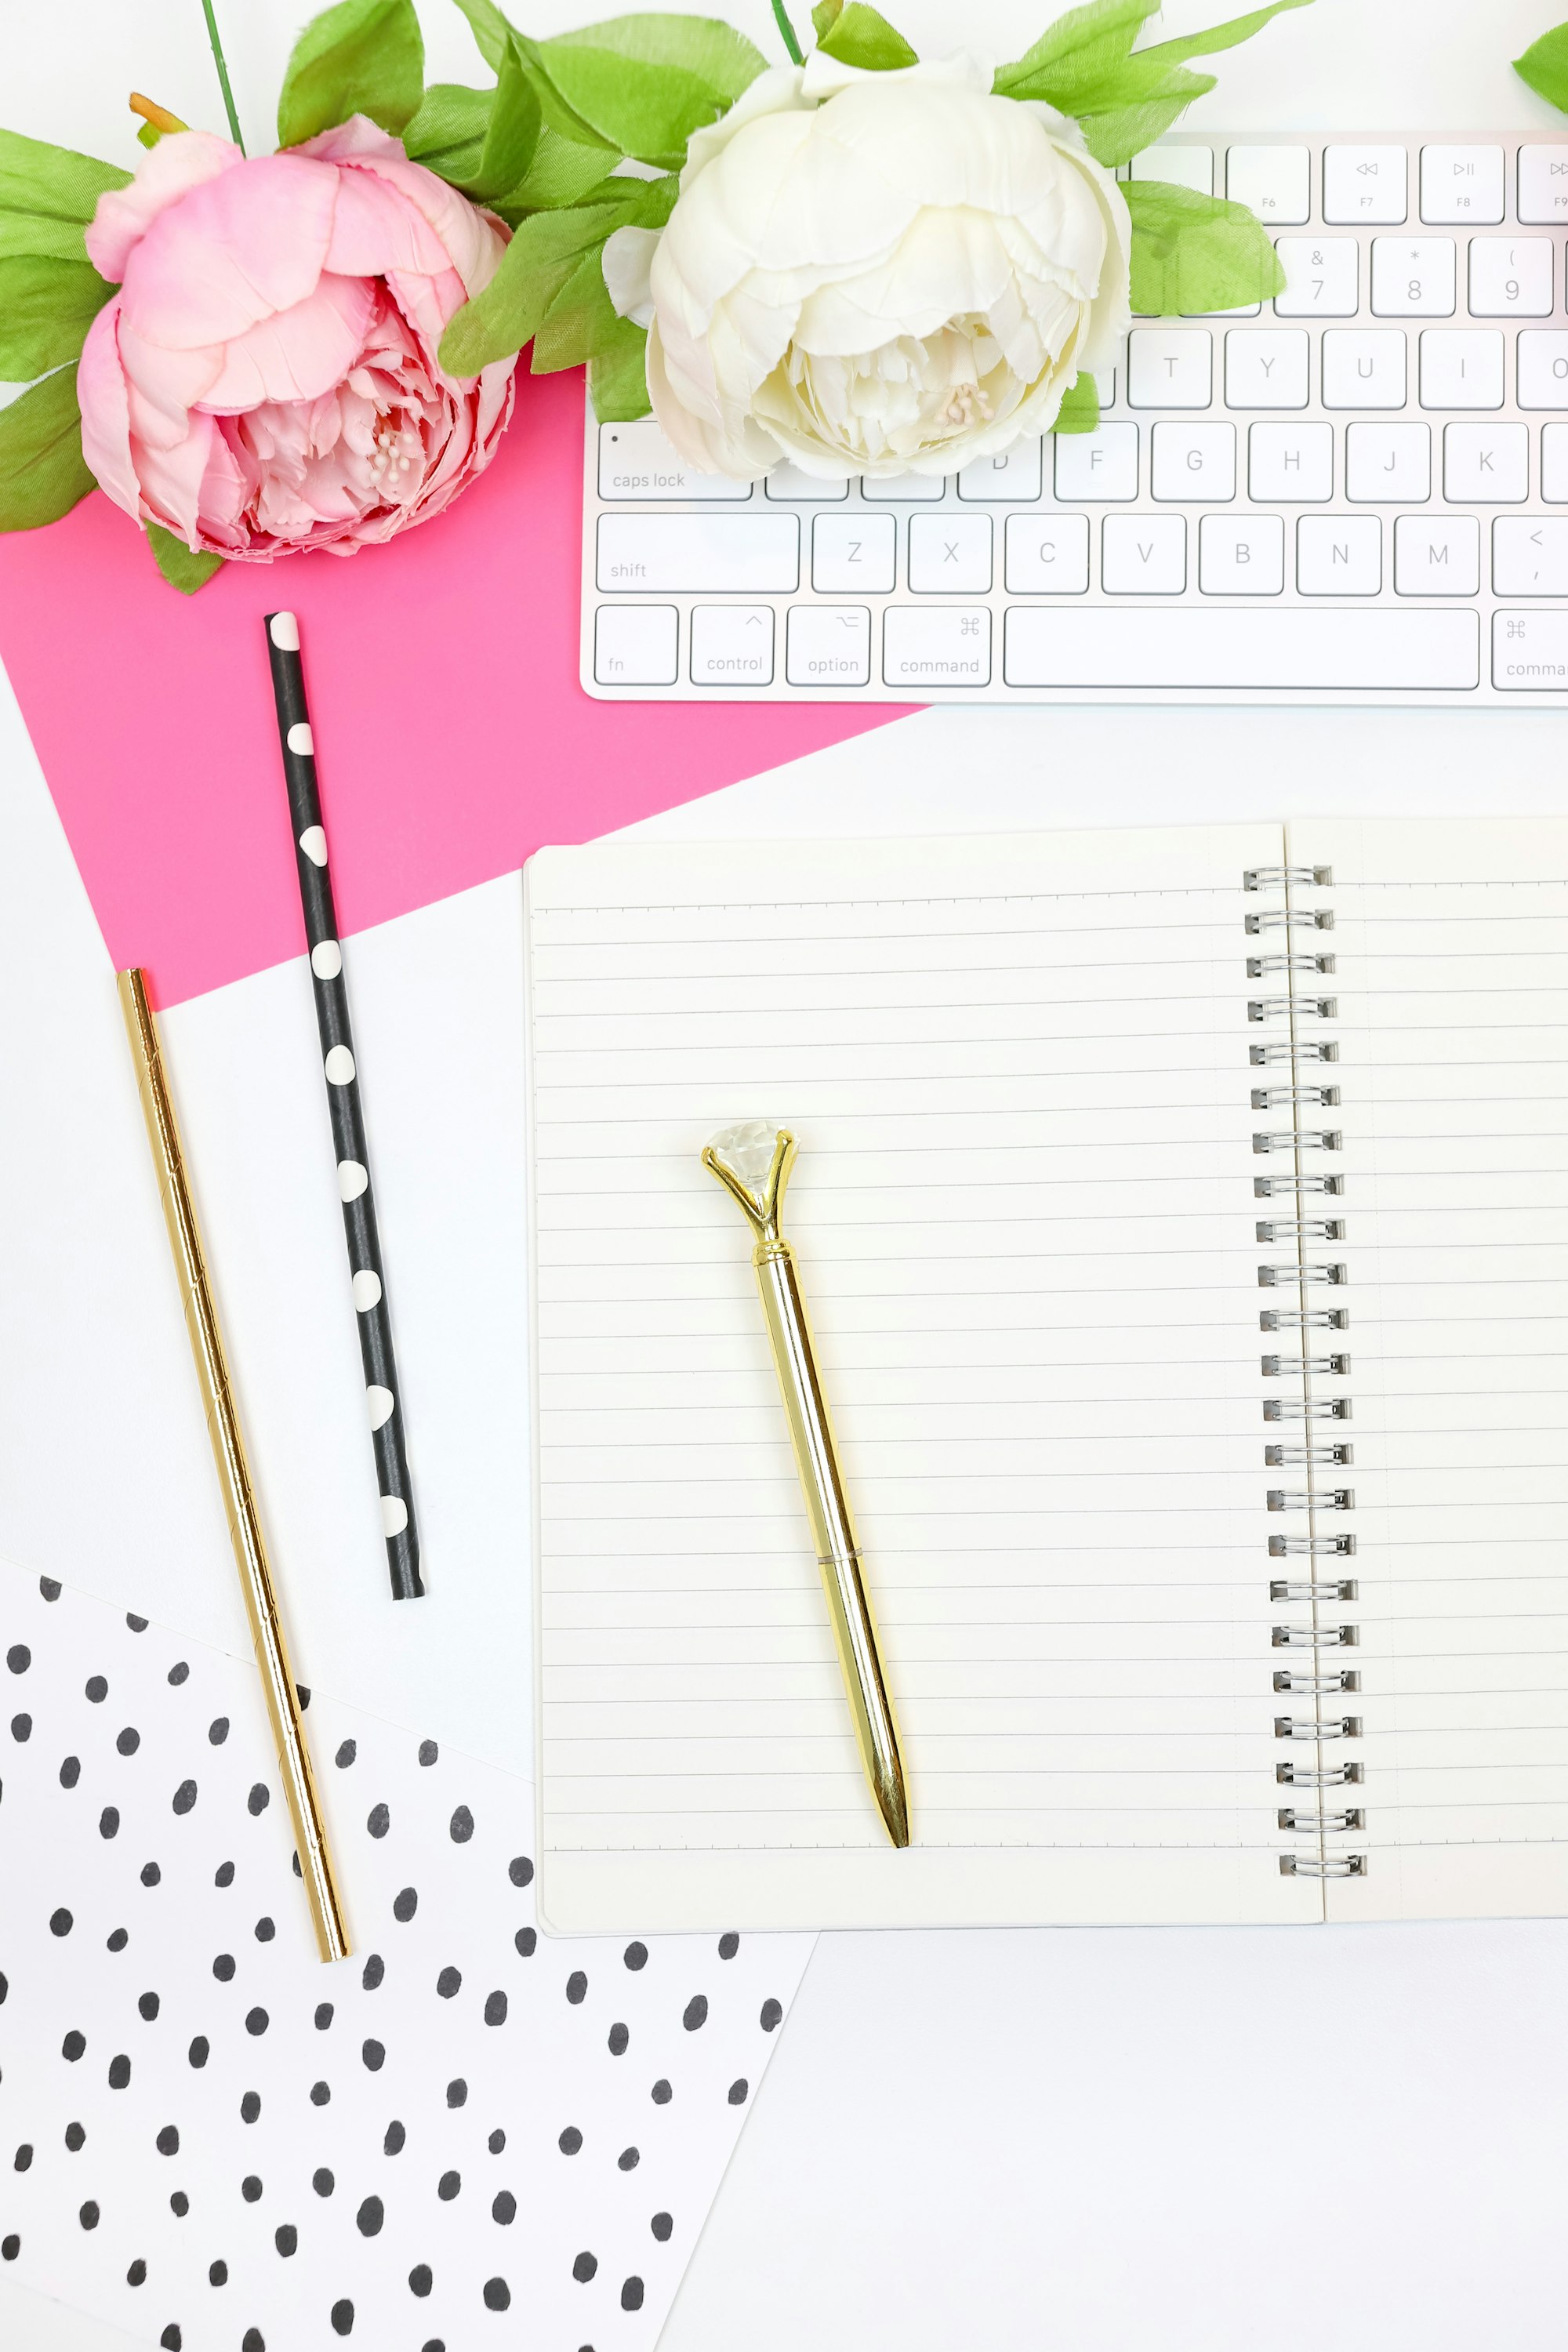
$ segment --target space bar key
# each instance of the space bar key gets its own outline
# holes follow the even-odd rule
[[[1005,614],[1004,677],[1008,687],[1033,688],[1474,690],[1479,683],[1479,619],[1472,609],[1286,607],[1260,610],[1218,607],[1050,609],[1015,605]]]

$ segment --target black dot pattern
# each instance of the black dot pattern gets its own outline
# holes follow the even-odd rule
[[[19,2263],[25,2283],[90,2308],[162,2352],[219,2342],[249,2352],[353,2337],[436,2352],[505,2341],[521,2320],[542,2347],[646,2350],[658,2335],[805,1961],[805,1938],[556,1939],[538,1934],[526,1791],[443,1742],[377,1723],[317,1691],[310,1720],[354,1906],[355,1960],[327,1974],[316,1960],[270,1742],[248,1666],[0,1566],[0,1653],[14,1697],[2,1794],[14,1892],[0,1990],[0,2059],[8,2137],[0,2146],[0,2259]],[[679,2132],[658,2112],[679,2097]]]

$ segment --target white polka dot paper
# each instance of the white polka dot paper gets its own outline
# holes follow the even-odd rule
[[[537,1933],[532,1899],[532,1802],[528,1784],[316,1694],[305,1717],[346,1892],[354,1958],[329,1969],[316,1960],[253,1667],[3,1564],[0,1570],[0,2260],[28,2284],[174,2352],[309,2352],[353,2338],[383,2352],[461,2352],[491,2344],[543,2352],[647,2352],[658,2336],[811,1949],[808,1937],[552,1939]]]

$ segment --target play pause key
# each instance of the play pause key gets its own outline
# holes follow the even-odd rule
[[[695,684],[769,686],[773,681],[774,615],[771,606],[696,606],[691,614],[690,676]]]

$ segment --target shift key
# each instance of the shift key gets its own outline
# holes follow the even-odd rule
[[[794,592],[799,584],[799,523],[796,515],[758,511],[741,514],[605,514],[598,520],[596,578],[600,591],[764,593]]]

